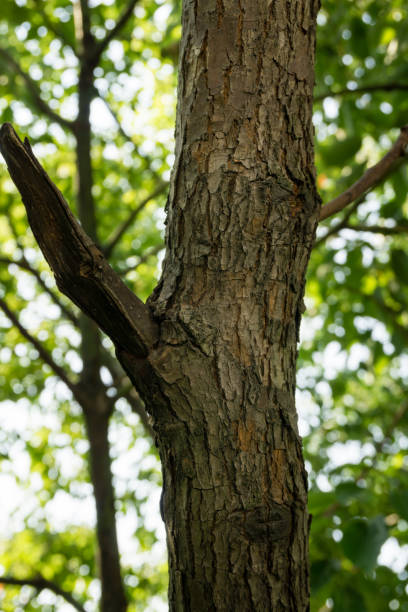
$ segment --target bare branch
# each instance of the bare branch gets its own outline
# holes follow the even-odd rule
[[[121,277],[126,276],[129,272],[134,271],[141,265],[147,262],[149,258],[157,254],[166,247],[161,243],[152,248],[144,253],[141,257],[139,257],[137,261],[134,265],[130,265],[118,271],[118,273]]]
[[[118,131],[122,137],[125,141],[129,141],[131,144],[135,145],[135,143],[130,135],[129,136],[122,126],[118,115],[111,106],[107,99],[106,99],[102,93],[97,90],[97,94],[100,99],[104,102],[109,112],[117,125]]]
[[[63,598],[77,610],[80,612],[86,612],[85,608],[69,593],[53,582],[46,579],[41,576],[33,577],[34,578],[19,579],[9,576],[0,576],[0,584],[20,586],[30,586],[34,588],[39,592],[46,589]]]
[[[39,354],[41,358],[52,370],[67,386],[72,392],[75,397],[78,397],[78,390],[76,385],[68,377],[64,368],[60,367],[54,360],[51,355],[43,346],[20,322],[17,316],[10,309],[4,299],[0,297],[0,308],[13,324],[18,329],[22,336],[32,344]]]
[[[135,209],[131,211],[127,219],[116,229],[108,240],[106,245],[103,250],[105,257],[109,258],[117,244],[123,235],[132,224],[140,213],[150,201],[165,191],[168,187],[168,182],[161,182],[156,189],[143,200]]]
[[[117,36],[126,24],[131,17],[138,0],[131,0],[127,6],[122,13],[114,27],[108,33],[103,40],[96,45],[94,52],[91,58],[91,62],[93,66],[96,66],[103,52],[107,47],[112,40]]]
[[[27,139],[22,143],[10,124],[5,123],[0,130],[0,149],[7,163],[10,174],[21,194],[32,230],[43,253],[55,275],[57,286],[64,293],[101,327],[120,350],[129,352],[139,359],[145,357],[156,342],[158,335],[157,325],[152,319],[149,308],[131,292],[109,265],[101,252],[86,234],[75,218],[61,193],[52,182],[35,157]]]
[[[64,43],[63,44],[68,46],[72,48],[72,46],[63,33],[58,27],[58,25],[52,21],[46,12],[44,4],[41,0],[34,0],[34,2],[36,9],[41,15],[43,19],[45,27]]]
[[[47,285],[42,278],[40,272],[36,269],[32,267],[25,257],[18,260],[14,260],[8,257],[0,256],[0,262],[9,265],[15,265],[28,272],[34,276],[41,287],[50,297],[55,304],[60,308],[62,313],[76,326],[78,326],[79,322],[75,314],[71,311],[62,303],[58,297]]]
[[[367,170],[363,176],[343,193],[322,207],[320,218],[321,221],[335,214],[343,209],[349,204],[368,192],[385,179],[395,168],[398,163],[407,155],[408,141],[408,125],[401,128],[399,137],[388,153],[376,164]]]
[[[385,235],[396,235],[406,233],[408,233],[408,225],[404,226],[398,225],[389,227],[385,226],[375,225],[368,226],[361,224],[345,224],[343,227],[346,229],[355,231],[360,232],[366,232],[377,233]]]
[[[136,390],[118,361],[112,357],[109,351],[105,349],[102,355],[102,361],[109,371],[113,380],[113,386],[117,388],[117,393],[109,400],[112,407],[117,400],[122,397],[126,399],[130,406],[133,412],[137,414],[145,428],[146,432],[154,439],[154,433],[152,427],[150,418],[146,411],[144,404]]]
[[[404,402],[394,416],[390,424],[384,433],[382,440],[374,442],[375,454],[371,464],[364,466],[355,479],[356,482],[363,480],[376,465],[378,461],[379,455],[383,453],[386,445],[389,441],[395,429],[401,420],[404,418],[408,411],[408,402]],[[336,501],[323,511],[316,516],[331,517],[342,505],[340,502]]]
[[[88,0],[75,0],[73,3],[73,11],[74,23],[75,37],[78,47],[78,51],[77,55],[82,58],[88,60],[95,47],[95,40],[91,32],[91,28],[90,9],[88,4]],[[82,61],[82,70],[87,62],[87,61]]]
[[[345,88],[338,91],[328,91],[324,93],[314,96],[314,101],[319,102],[329,97],[339,97],[347,95],[360,95],[366,93],[374,93],[378,91],[404,91],[408,90],[408,83],[394,82],[390,82],[386,83],[381,83],[362,86],[354,89]]]
[[[63,127],[73,131],[73,122],[62,117],[57,113],[42,99],[40,91],[36,83],[21,67],[14,59],[10,53],[5,48],[0,48],[0,55],[9,65],[15,73],[21,76],[24,81],[26,86],[32,97],[34,103],[39,110],[51,119]]]
[[[365,195],[359,199],[350,206],[346,211],[342,219],[331,227],[328,230],[325,234],[316,240],[314,244],[314,248],[318,246],[327,240],[331,236],[337,233],[342,229],[347,228],[348,221],[352,215],[357,209],[360,204],[365,200]]]
[[[128,384],[119,389],[116,395],[112,399],[112,406],[119,399],[124,397],[129,404],[133,412],[138,415],[146,431],[153,440],[154,438],[154,432],[151,423],[150,419],[146,411],[143,403],[133,384],[129,382]]]

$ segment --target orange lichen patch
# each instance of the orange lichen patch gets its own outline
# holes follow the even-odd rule
[[[290,209],[292,217],[296,216],[298,212],[302,210],[302,202],[299,200],[295,200],[290,202]]]
[[[291,291],[287,291],[285,297],[284,307],[282,315],[282,319],[285,323],[290,322],[293,318],[294,314],[295,294]]]
[[[253,235],[257,236],[261,234],[261,233],[264,228],[264,216],[258,215],[254,215],[250,222],[249,227],[249,232]]]
[[[206,171],[206,167],[208,156],[209,150],[208,143],[204,142],[200,142],[192,147],[192,157],[196,160],[198,167],[200,171]]]
[[[282,503],[287,500],[285,488],[286,455],[286,451],[282,449],[276,449],[272,451],[272,462],[270,466],[271,490],[273,500],[278,503]]]
[[[238,424],[238,444],[240,449],[245,452],[248,452],[254,448],[256,443],[255,436],[255,431],[256,427],[254,421],[243,422],[239,421]]]
[[[207,279],[206,270],[198,267],[194,268],[194,281],[192,285],[192,301],[193,305],[197,305],[205,295],[207,288]]]
[[[268,295],[268,312],[267,314],[269,318],[274,317],[276,318],[277,309],[277,305],[279,298],[281,302],[282,287],[279,283],[275,283],[271,285],[271,288]]]

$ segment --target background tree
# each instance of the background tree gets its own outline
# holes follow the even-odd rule
[[[309,272],[309,299],[299,378],[304,433],[307,429],[306,450],[310,464],[312,528],[312,609],[334,606],[334,610],[404,608],[406,604],[404,560],[393,566],[395,571],[375,565],[380,547],[388,536],[406,543],[406,439],[403,434],[406,425],[404,339],[406,335],[404,221],[406,214],[406,171],[402,168],[388,177],[383,187],[330,223],[330,237],[319,236]],[[404,89],[407,81],[404,57],[406,10],[399,2],[333,5],[328,2],[319,16],[316,126],[318,145],[319,186],[326,201],[343,190],[363,173],[364,166],[378,160],[398,134],[394,130],[406,122]],[[53,439],[46,427],[30,439],[6,440],[4,455],[12,456],[25,445],[31,452],[33,466],[42,476],[37,486],[42,510],[27,508],[27,529],[6,548],[3,565],[21,580],[40,572],[81,597],[94,574],[91,533],[81,526],[72,545],[72,527],[64,534],[49,533],[47,503],[58,487],[76,493],[70,478],[85,479],[84,474],[57,474],[64,462],[60,449],[73,443],[83,453],[79,442],[83,433],[71,399],[62,387],[44,382],[35,354],[20,342],[15,355],[3,350],[5,393],[14,400],[24,395],[35,403],[38,391],[47,390],[41,401],[43,425],[46,399],[55,393],[64,434],[70,437]],[[129,145],[122,139],[126,169],[115,182],[118,159],[110,159],[113,150],[101,144],[103,134],[95,133],[93,142],[95,183],[98,200],[99,242],[105,244],[112,228],[107,222],[126,211],[118,211],[117,198],[132,202],[136,187],[141,200],[159,188],[153,174],[166,168],[156,164],[160,156],[157,149],[143,159],[148,171],[136,173],[128,158]],[[8,3],[8,53],[32,73],[34,49],[49,46],[56,26],[72,37],[71,6],[44,5],[44,11],[24,13],[28,8]],[[51,176],[60,176],[58,184],[70,202],[74,201],[67,180],[72,162],[62,148],[64,137],[51,123],[46,138],[27,109],[44,100],[60,111],[57,93],[41,74],[40,99],[13,62],[1,55],[13,91],[12,112],[31,120],[27,128],[32,142],[54,139],[58,146],[44,162]],[[5,258],[15,258],[20,269],[41,269],[17,199],[4,200],[13,236],[3,223]],[[67,377],[68,368],[81,369],[73,357],[78,339],[69,327],[58,334],[60,323],[27,319],[33,333],[52,351],[57,341],[66,353],[51,352],[61,375]],[[29,300],[32,312],[34,285],[27,294],[27,277],[4,265],[1,282],[8,295],[6,315],[14,324]],[[148,250],[143,240],[148,233],[147,217],[133,228],[139,243],[124,234],[111,259],[119,271],[135,265],[137,261],[119,262],[131,254],[143,258]],[[95,37],[113,31],[122,13],[111,14],[115,7],[100,5],[91,11]],[[139,295],[148,296],[153,284],[146,268],[141,277],[129,272]],[[31,590],[17,594],[7,588],[3,607],[15,609],[19,597],[31,597]],[[12,347],[18,332],[5,321],[5,347]],[[168,55],[178,31],[168,27],[168,42],[157,40]],[[141,407],[112,374],[111,398],[117,387],[126,392],[134,408]],[[102,59],[107,65],[101,78],[113,71],[108,47]],[[131,44],[126,49],[124,72],[134,63]],[[60,60],[70,56],[67,44],[55,51]],[[159,248],[158,234],[151,227],[151,249]],[[58,81],[57,65],[41,69]],[[140,17],[137,26],[148,31],[153,23]],[[12,24],[27,24],[20,29],[20,38],[13,38]],[[98,169],[102,150],[110,173]],[[29,271],[44,293],[44,277]],[[163,62],[158,45],[150,44],[150,52]],[[139,44],[138,59],[153,60]],[[139,571],[137,593],[140,598],[144,584]],[[63,312],[70,313],[68,304],[58,297]],[[148,16],[153,15],[154,3],[144,6]],[[118,409],[126,412],[128,404],[116,402]],[[23,414],[29,404],[20,401],[19,408]],[[144,193],[140,188],[141,180],[148,181]],[[38,604],[35,596],[25,609]],[[75,144],[70,136],[65,141],[71,148]],[[47,357],[37,343],[38,356]],[[128,494],[122,504],[134,503]],[[10,119],[8,105],[3,120]],[[344,365],[342,373],[333,363]],[[25,551],[33,550],[31,560]],[[18,381],[24,376],[25,388]]]
[[[95,325],[57,293],[46,266],[35,250],[35,241],[27,229],[19,201],[11,194],[2,198],[2,280],[3,338],[4,396],[17,402],[19,414],[38,422],[31,433],[19,431],[14,442],[9,434],[19,427],[10,419],[11,432],[5,432],[3,456],[13,459],[17,448],[26,450],[41,493],[39,508],[28,507],[18,518],[37,530],[23,530],[19,520],[16,527],[21,533],[5,549],[6,571],[16,577],[41,575],[72,590],[75,582],[81,585],[79,593],[85,593],[97,574],[89,505],[84,502],[89,496],[85,458],[88,454],[95,495],[103,610],[124,608],[123,584],[120,578],[108,446],[108,420],[114,433],[113,454],[124,454],[145,436],[150,442],[138,444],[136,453],[128,452],[125,464],[132,465],[136,454],[139,466],[131,473],[117,473],[117,510],[128,517],[129,529],[137,532],[141,551],[150,548],[155,540],[154,530],[146,530],[137,517],[161,476],[150,439],[151,431],[144,408],[112,354],[112,344],[101,337]],[[162,239],[157,224],[157,205],[164,196],[168,153],[172,141],[174,69],[172,63],[159,60],[159,41],[173,41],[172,7],[158,12],[154,2],[134,14],[136,2],[100,6],[92,12],[92,32],[86,3],[6,2],[2,15],[3,44],[0,48],[5,96],[2,100],[3,119],[14,119],[26,126],[35,150],[43,153],[76,211],[85,230],[104,245],[113,265],[143,298],[150,294],[154,281],[154,271]],[[139,571],[124,570],[129,598],[137,600],[143,610],[148,596],[164,589],[164,573],[155,571],[148,588],[142,586],[151,572],[139,558]],[[68,498],[74,498],[56,532],[55,518]],[[139,477],[137,496],[130,498],[129,481]],[[16,608],[15,592],[7,590],[6,607]],[[23,467],[18,476],[28,483],[34,479]],[[160,95],[155,108],[150,99],[156,88]],[[41,416],[35,414],[38,400],[41,404]],[[146,126],[140,119],[140,112],[151,124]],[[6,179],[3,183],[5,193],[11,191]],[[129,232],[137,219],[138,231]],[[128,108],[130,99],[135,105],[135,110]],[[92,124],[89,115],[92,106],[94,119]],[[150,141],[154,132],[158,142]],[[2,462],[7,472],[9,462]]]

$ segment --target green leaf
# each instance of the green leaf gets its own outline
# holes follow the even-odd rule
[[[405,284],[408,284],[408,254],[401,249],[394,249],[391,254],[391,262],[393,270],[398,280],[399,280]]]
[[[334,606],[333,608],[334,612],[368,612],[363,596],[356,590],[348,587],[344,590],[340,589],[335,592],[333,599]]]
[[[336,165],[349,162],[352,162],[354,155],[357,153],[361,146],[361,136],[357,134],[358,135],[352,135],[343,140],[331,140],[330,144],[322,150],[322,155],[325,163],[329,165]]]
[[[357,499],[362,497],[366,494],[365,490],[357,486],[354,481],[346,481],[348,482],[343,482],[338,485],[335,490],[335,495],[337,499],[341,504],[345,504],[354,499]]]
[[[314,561],[311,565],[310,575],[311,587],[312,591],[317,591],[327,583],[339,569],[340,565],[338,561],[331,559],[321,559]]]
[[[404,489],[400,489],[392,492],[390,497],[391,497],[392,506],[396,513],[402,518],[408,521],[408,490]]]
[[[388,533],[383,516],[378,516],[369,521],[363,518],[357,518],[352,520],[345,529],[342,541],[342,547],[345,554],[354,564],[364,570],[369,571],[373,570],[376,565],[377,559],[382,545],[388,537]]]

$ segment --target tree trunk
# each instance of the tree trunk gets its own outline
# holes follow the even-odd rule
[[[315,187],[313,150],[312,105],[315,21],[319,0],[184,0],[175,162],[168,205],[167,249],[162,278],[149,303],[150,309],[128,290],[72,216],[69,207],[36,160],[28,143],[22,144],[7,123],[0,132],[0,144],[11,175],[20,190],[34,234],[56,276],[58,286],[114,340],[118,358],[150,409],[163,466],[164,483],[162,509],[167,531],[170,574],[169,604],[172,612],[236,611],[251,612],[308,611],[308,539],[307,484],[295,407],[295,373],[298,335],[306,269],[321,206]]]
[[[101,597],[100,608],[101,612],[124,612],[127,607],[126,597],[124,591],[121,574],[117,539],[110,453],[108,434],[110,411],[105,397],[99,393],[99,397],[93,397],[89,406],[83,408],[90,448],[89,453],[90,473],[93,486],[96,506],[96,528],[98,544],[98,555],[101,583]]]
[[[313,149],[312,102],[316,1],[219,0],[184,2],[178,108],[176,158],[168,207],[167,250],[162,279],[150,303],[160,323],[160,344],[150,357],[160,391],[149,405],[154,416],[164,475],[162,507],[166,524],[170,567],[170,611],[302,611],[308,609],[308,543],[307,484],[295,408],[295,366],[306,269],[321,205],[315,187]],[[149,389],[144,396],[149,404]]]

